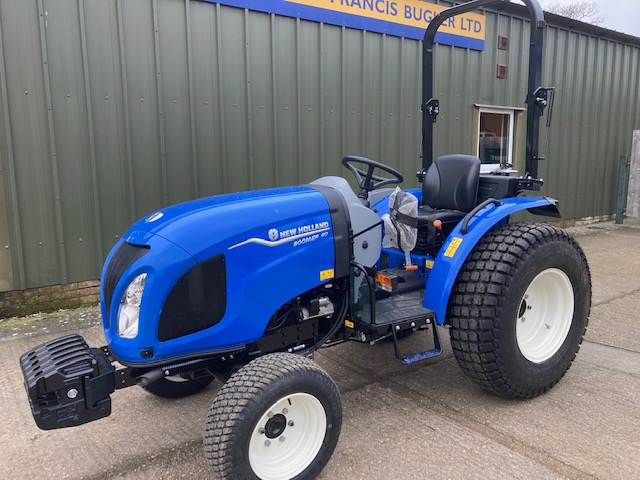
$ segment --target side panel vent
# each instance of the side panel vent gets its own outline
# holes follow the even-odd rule
[[[220,254],[195,266],[183,275],[173,288],[164,305],[161,315],[158,332],[158,339],[163,342],[203,330],[221,322],[226,309],[226,268],[224,255]]]

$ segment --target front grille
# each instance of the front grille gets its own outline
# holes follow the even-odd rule
[[[222,320],[226,309],[226,268],[224,255],[220,254],[195,266],[185,273],[172,289],[162,309],[157,338],[161,341],[166,341],[203,330],[216,324]]]
[[[126,270],[137,260],[146,254],[149,250],[149,246],[138,246],[123,242],[115,253],[110,262],[105,273],[103,281],[103,289],[107,318],[109,318],[112,299],[117,283]]]

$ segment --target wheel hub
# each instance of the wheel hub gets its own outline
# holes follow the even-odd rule
[[[312,395],[305,393],[293,393],[282,398],[268,408],[257,422],[250,440],[248,454],[251,467],[256,476],[262,480],[278,480],[292,478],[304,471],[314,459],[321,448],[327,428],[332,428],[327,424],[325,410],[319,400]]]
[[[530,309],[531,307],[527,305],[527,303],[526,299],[523,299],[520,306],[518,316],[521,320],[528,307]]]
[[[276,414],[268,420],[264,428],[266,437],[272,439],[279,437],[283,433],[286,428],[287,424],[287,418],[282,414]]]

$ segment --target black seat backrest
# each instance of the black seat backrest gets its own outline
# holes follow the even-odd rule
[[[441,209],[456,210],[469,213],[475,206],[477,197],[481,160],[477,157],[467,155],[455,154],[438,157],[427,170],[423,184],[422,204],[435,209]]]

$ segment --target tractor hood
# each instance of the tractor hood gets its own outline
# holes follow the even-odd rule
[[[380,217],[357,198],[345,180],[338,177],[324,177],[307,185],[209,197],[165,208],[149,215],[134,224],[112,250],[107,258],[101,279],[101,301],[105,334],[111,353],[126,365],[147,365],[182,356],[236,348],[261,337],[272,315],[288,301],[336,279],[343,279],[349,276],[352,258],[360,265],[371,266],[379,259],[382,236]]]
[[[259,241],[272,242],[291,237],[300,233],[321,229],[328,222],[328,206],[324,196],[314,188],[303,186],[296,186],[257,191],[228,194],[204,198],[168,207],[157,211],[136,222],[127,232],[124,237],[127,242],[136,245],[147,245],[151,236],[159,236],[184,250],[197,261],[201,261],[221,251],[234,248],[238,244],[248,241]]]
[[[306,185],[204,198],[159,210],[135,223],[112,250],[105,264],[101,284],[101,297],[105,334],[111,352],[124,364],[152,363],[193,353],[231,348],[260,338],[270,318],[285,302],[336,277],[348,275],[350,254],[346,210],[330,207],[326,192]],[[142,298],[137,315],[139,332],[131,337],[118,334],[119,312],[128,287],[142,277],[144,281]]]

